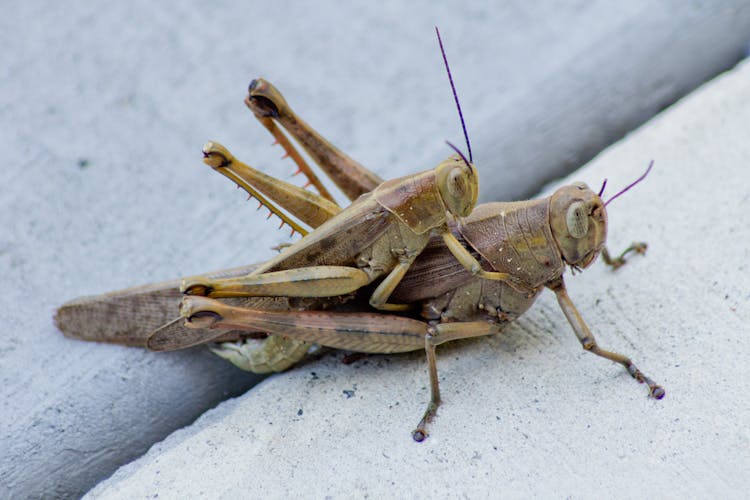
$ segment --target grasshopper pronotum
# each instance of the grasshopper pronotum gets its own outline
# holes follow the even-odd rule
[[[626,187],[605,203],[601,197],[605,186],[597,194],[581,183],[563,187],[548,198],[517,202],[497,202],[476,206],[477,174],[469,159],[458,153],[430,171],[384,182],[333,146],[294,114],[277,89],[262,79],[251,82],[246,104],[310,179],[311,184],[322,186],[277,124],[283,127],[354,203],[341,210],[321,186],[318,195],[267,176],[236,160],[223,146],[210,142],[204,149],[205,162],[239,184],[304,237],[262,265],[183,279],[181,317],[169,322],[162,303],[177,296],[177,281],[72,301],[59,309],[55,319],[62,332],[72,337],[150,347],[154,350],[171,350],[209,342],[224,342],[212,350],[242,368],[258,372],[281,371],[303,358],[312,343],[359,352],[392,353],[426,349],[431,387],[431,401],[412,435],[419,442],[427,436],[426,427],[440,404],[435,347],[447,341],[493,334],[527,310],[544,287],[551,289],[584,349],[623,365],[636,380],[647,383],[651,397],[662,398],[665,391],[637,368],[628,357],[601,349],[567,294],[562,276],[566,265],[576,270],[588,267],[601,252],[606,263],[619,267],[629,251],[644,252],[644,244],[635,244],[613,260],[604,248],[607,226],[606,204],[634,185]],[[266,196],[315,230],[309,233],[267,200]],[[107,333],[102,322],[125,323]],[[271,334],[258,345],[246,337]]]

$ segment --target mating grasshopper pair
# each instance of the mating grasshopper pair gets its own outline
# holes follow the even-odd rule
[[[421,442],[427,435],[426,427],[440,403],[435,346],[453,340],[494,334],[529,308],[544,287],[552,290],[584,349],[623,365],[636,380],[647,383],[652,397],[661,398],[665,391],[639,370],[628,357],[601,349],[567,294],[562,276],[566,265],[574,269],[587,268],[601,252],[606,263],[619,267],[628,251],[643,252],[645,245],[635,244],[614,260],[604,248],[607,226],[606,204],[600,196],[581,183],[563,187],[546,199],[476,205],[478,182],[467,137],[468,159],[458,151],[435,169],[385,182],[334,147],[294,113],[276,88],[261,79],[252,81],[246,103],[261,123],[269,130],[318,191],[319,195],[266,175],[236,160],[227,149],[213,141],[204,147],[204,161],[255,197],[304,237],[264,264],[183,279],[178,288],[183,295],[179,318],[170,318],[165,305],[178,295],[176,281],[75,300],[59,308],[55,319],[62,332],[71,337],[149,347],[153,350],[174,350],[212,341],[220,344],[212,350],[241,368],[261,373],[284,370],[304,357],[312,344],[367,353],[394,353],[426,349],[432,397],[412,437]],[[346,208],[339,208],[279,126],[286,130],[353,203]],[[314,230],[308,232],[283,212],[279,206]]]

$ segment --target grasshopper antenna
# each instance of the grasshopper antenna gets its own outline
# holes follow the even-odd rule
[[[467,164],[473,160],[470,143],[464,119],[454,83],[440,34],[437,25],[435,29],[441,52],[451,87],[461,123],[468,151],[469,161]],[[462,158],[466,161],[465,156],[458,151],[452,144],[448,143],[453,149],[457,151]]]
[[[607,179],[605,178],[603,182],[599,192],[598,195],[601,199],[601,197],[603,194],[607,183]]]
[[[450,142],[446,140],[446,144],[457,153],[466,164],[469,165],[469,160],[467,160],[464,154],[454,145]]]
[[[615,199],[629,190],[640,182],[648,175],[651,170],[655,161],[651,160],[647,169],[641,176],[623,189],[606,201],[604,205],[606,206]]]

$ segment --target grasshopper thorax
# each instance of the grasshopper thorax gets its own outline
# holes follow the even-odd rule
[[[457,154],[442,162],[435,170],[437,187],[441,198],[448,212],[457,217],[465,217],[469,215],[476,204],[479,190],[477,173],[473,165]]]
[[[550,226],[556,243],[565,263],[576,268],[586,268],[594,261],[605,244],[607,229],[607,217],[605,205],[601,198],[584,183],[577,183],[559,188],[550,198]]]

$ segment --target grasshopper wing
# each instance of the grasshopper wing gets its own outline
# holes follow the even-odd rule
[[[141,347],[147,347],[147,340],[153,332],[178,316],[181,297],[180,286],[182,279],[168,281],[121,290],[100,295],[78,298],[63,305],[56,312],[54,320],[58,328],[69,338]],[[245,275],[257,266],[251,265],[210,273],[213,277],[228,277]],[[184,331],[190,330],[180,325],[178,326]]]

